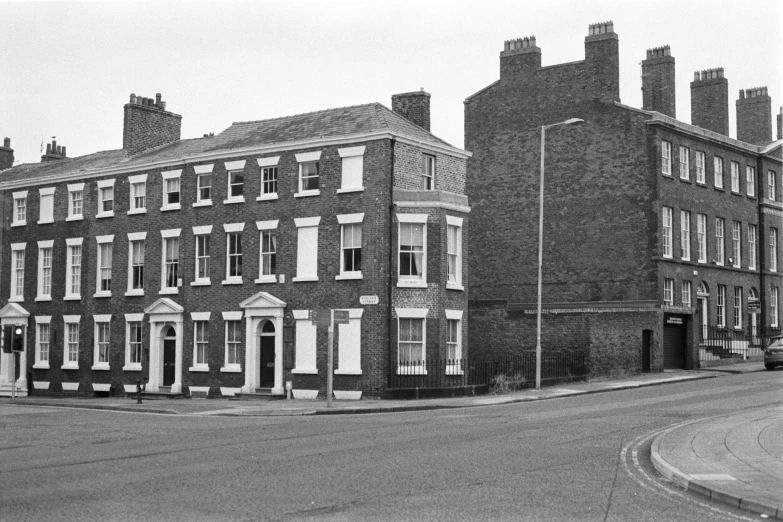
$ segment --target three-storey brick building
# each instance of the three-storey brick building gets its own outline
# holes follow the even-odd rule
[[[1,323],[26,325],[26,348],[15,371],[11,354],[3,353],[0,362],[0,393],[9,394],[14,376],[20,393],[121,393],[135,390],[136,381],[147,381],[147,391],[222,396],[261,391],[282,396],[289,381],[295,397],[314,397],[325,390],[327,330],[309,321],[311,309],[347,310],[349,322],[335,327],[335,394],[343,398],[382,394],[395,373],[424,373],[427,359],[459,359],[467,353],[465,245],[469,207],[465,191],[466,154],[429,133],[429,93],[415,92],[393,96],[394,111],[376,103],[267,120],[235,123],[218,135],[180,140],[180,116],[167,110],[164,101],[132,96],[124,108],[123,148],[70,159],[59,145],[52,143],[40,163],[20,165],[0,172],[3,214],[0,290],[8,303],[0,310]]]
[[[760,335],[779,331],[779,292],[783,283],[779,261],[783,211],[780,122],[776,142],[771,137],[771,102],[765,88],[743,90],[737,103],[738,139],[728,138],[728,83],[721,68],[698,72],[692,86],[692,125],[675,119],[675,69],[669,46],[649,50],[642,64],[643,110],[620,104],[618,38],[611,22],[590,25],[582,61],[542,67],[535,36],[506,42],[500,57],[500,79],[465,100],[465,146],[474,155],[468,162],[468,193],[472,207],[471,220],[469,332],[473,356],[493,357],[536,346],[538,224],[542,127],[577,118],[585,123],[550,127],[546,133],[543,251],[543,350],[588,352],[593,374],[695,367],[727,351],[746,354]]]

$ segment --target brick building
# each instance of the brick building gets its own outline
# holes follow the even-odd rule
[[[0,291],[7,302],[0,311],[3,325],[26,325],[25,348],[15,372],[12,354],[3,353],[0,362],[0,393],[8,395],[15,375],[20,393],[128,393],[146,379],[148,392],[218,396],[251,393],[283,394],[289,381],[295,397],[323,396],[326,382],[327,327],[313,325],[308,316],[313,309],[346,309],[349,321],[335,328],[335,391],[342,398],[382,395],[393,373],[423,371],[426,359],[459,358],[467,354],[466,295],[467,271],[463,264],[469,207],[465,191],[466,154],[429,133],[429,94],[422,91],[393,96],[394,112],[377,103],[260,121],[238,122],[216,136],[180,140],[181,116],[168,111],[159,94],[154,100],[133,95],[124,107],[123,148],[69,159],[63,146],[51,143],[40,163],[12,166],[13,152],[5,141],[0,185],[2,209]]]
[[[469,334],[473,356],[494,357],[536,347],[536,319],[540,152],[542,127],[578,118],[583,124],[551,126],[546,132],[543,274],[543,321],[542,346],[545,351],[587,351],[593,375],[696,367],[729,351],[746,354],[766,334],[779,332],[779,293],[782,286],[779,237],[783,228],[782,147],[779,115],[777,141],[771,136],[771,101],[765,88],[744,89],[736,102],[738,139],[728,137],[728,83],[721,68],[697,72],[692,83],[692,125],[676,120],[675,61],[668,46],[649,50],[642,64],[643,109],[620,104],[618,38],[611,22],[591,25],[585,41],[585,60],[543,67],[535,36],[506,42],[500,57],[500,79],[465,100],[465,147],[474,155],[468,162],[467,192],[471,202]]]

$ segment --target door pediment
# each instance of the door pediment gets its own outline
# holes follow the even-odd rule
[[[282,316],[286,303],[272,295],[266,292],[260,292],[240,303],[240,308],[245,309],[245,316],[271,316],[278,317]]]
[[[153,315],[172,314],[181,314],[184,312],[184,308],[169,298],[160,298],[153,303],[144,310],[145,314]]]
[[[4,319],[23,318],[27,318],[31,314],[20,305],[16,303],[7,303],[0,311],[0,318]]]

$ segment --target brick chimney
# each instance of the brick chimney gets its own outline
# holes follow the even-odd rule
[[[642,61],[642,75],[643,109],[647,110],[656,111],[674,118],[676,114],[675,79],[675,59],[671,56],[670,47],[668,45],[647,50],[646,59]]]
[[[156,99],[138,97],[132,92],[129,103],[124,106],[123,149],[127,150],[129,154],[133,155],[161,145],[179,140],[181,133],[181,115],[166,111],[166,102],[162,101],[160,93],[156,94]]]
[[[5,137],[3,146],[0,149],[0,170],[3,170],[12,167],[14,162],[14,150],[11,148],[10,139],[11,138]]]
[[[620,101],[619,90],[619,36],[614,32],[613,21],[609,21],[589,25],[588,34],[585,38],[585,61],[592,79],[594,92],[598,94],[599,100],[611,102]]]
[[[779,114],[777,116],[777,140],[779,140],[783,139],[783,105],[782,107],[781,105]]]
[[[771,99],[767,92],[767,87],[758,87],[739,91],[739,98],[736,102],[737,128],[737,139],[749,143],[761,145],[772,141]]]
[[[528,74],[532,75],[534,71],[541,67],[541,49],[536,46],[536,36],[527,37],[504,41],[504,49],[500,54],[500,75],[501,81],[513,79],[519,73]]]
[[[426,92],[422,88],[420,91],[392,95],[392,108],[394,112],[402,116],[417,125],[428,131],[430,130],[430,94]]]
[[[66,147],[57,145],[57,141],[53,139],[51,144],[47,144],[46,153],[41,158],[41,162],[57,161],[58,160],[64,159],[67,157],[66,152]]]
[[[691,83],[691,124],[728,136],[729,132],[728,91],[728,81],[724,76],[723,67],[694,72],[694,79]]]

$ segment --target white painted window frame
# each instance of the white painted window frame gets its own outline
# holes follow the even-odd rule
[[[731,164],[731,192],[738,194],[740,193],[740,182],[739,163],[732,161]]]
[[[241,349],[244,343],[243,336],[243,327],[242,323],[243,311],[228,311],[226,312],[221,312],[224,324],[224,352],[223,365],[219,371],[223,373],[242,373],[242,366],[239,362],[228,364],[229,349],[228,340],[229,324],[233,322],[239,322],[238,329],[240,340],[238,344],[236,356],[237,361],[241,360]]]
[[[194,237],[194,280],[189,284],[192,286],[207,286],[211,285],[210,270],[212,247],[211,235],[213,227],[213,225],[204,225],[200,226],[193,226],[192,229]],[[209,256],[199,256],[199,238],[205,238],[209,243]],[[206,277],[199,277],[199,259],[206,259]]]
[[[189,369],[190,372],[209,372],[209,324],[211,312],[191,312],[191,319],[193,323],[193,365]],[[205,363],[198,363],[198,341],[197,324],[204,323],[205,327],[206,342],[205,357]]]
[[[696,177],[696,182],[700,184],[706,184],[706,170],[705,166],[706,162],[706,154],[701,151],[695,151]]]
[[[397,287],[420,288],[427,288],[427,283],[427,223],[429,216],[428,214],[404,214],[398,213],[396,215],[398,222],[397,262]],[[400,272],[401,268],[401,250],[401,234],[402,226],[409,224],[422,224],[422,239],[423,243],[422,248],[422,258],[421,277],[417,278],[413,278],[409,276],[402,276]]]
[[[294,221],[297,228],[297,273],[296,277],[292,278],[292,282],[311,282],[318,281],[318,239],[319,231],[318,229],[321,217],[319,216],[304,218],[296,218]],[[316,228],[315,239],[313,251],[314,255],[308,256],[306,260],[302,256],[302,252],[305,241],[302,236],[304,230],[309,228]],[[313,271],[315,275],[311,275],[304,270],[306,261],[308,266],[313,265],[314,269]]]
[[[272,156],[274,157],[257,158],[256,161],[259,167],[259,179],[260,183],[259,190],[259,194],[256,198],[256,201],[278,200],[279,196],[278,194],[279,188],[279,172],[278,167],[280,156]],[[275,192],[265,192],[266,184],[263,176],[267,173],[267,169],[274,169],[275,173]]]
[[[161,172],[162,184],[162,205],[159,211],[172,211],[181,209],[182,197],[182,190],[181,177],[182,169]],[[178,190],[176,191],[178,194],[178,201],[175,203],[168,203],[168,182],[175,179],[177,180]],[[174,190],[169,193],[174,193]]]
[[[96,261],[95,265],[96,277],[96,291],[93,295],[93,297],[112,297],[111,285],[114,281],[114,252],[113,245],[114,235],[95,236],[97,245],[96,252]],[[102,246],[106,244],[111,245],[112,254],[111,265],[109,268],[110,272],[110,290],[106,291],[101,289],[102,283],[102,273],[104,260],[103,257]]]
[[[245,169],[246,160],[237,160],[235,161],[225,162],[224,165],[226,171],[227,183],[226,198],[223,202],[223,204],[245,203],[245,199],[244,195],[245,191],[246,178]],[[232,189],[234,185],[241,185],[242,194],[237,196],[232,195]],[[241,184],[233,183],[232,185],[232,177],[237,174],[241,175],[243,180]]]
[[[137,289],[133,288],[133,243],[137,241],[141,242],[144,249],[144,261],[142,265],[142,274],[147,264],[146,239],[147,231],[141,232],[129,233],[127,234],[128,242],[128,266],[127,291],[125,292],[125,296],[144,296],[144,284],[148,278],[148,274],[143,274],[141,288]]]
[[[464,291],[462,276],[463,266],[463,243],[462,239],[463,223],[463,219],[455,216],[446,215],[446,229],[447,239],[446,244],[447,258],[446,262],[447,282],[446,289]],[[451,281],[449,278],[450,267],[449,258],[456,255],[455,280]],[[450,245],[449,227],[456,227],[456,245]],[[454,254],[451,250],[455,250]]]
[[[239,234],[240,242],[242,237],[245,224],[244,222],[240,223],[236,223],[224,224],[223,226],[226,238],[225,273],[225,278],[222,282],[223,285],[233,285],[242,284],[245,271],[244,264],[245,259],[242,259],[242,274],[239,276],[230,276],[230,238],[232,234]],[[244,257],[244,244],[242,247],[242,252],[238,255]]]
[[[662,257],[668,259],[673,258],[673,207],[663,206],[662,209]]]
[[[680,179],[688,181],[690,180],[690,150],[688,147],[680,145],[679,150],[679,169]]]
[[[769,240],[770,258],[769,268],[770,272],[778,272],[778,252],[777,248],[778,240],[778,229],[774,227],[771,227],[770,230]]]
[[[295,325],[296,332],[295,339],[296,344],[295,349],[295,367],[291,371],[292,374],[308,374],[317,375],[317,328],[312,323],[309,318],[309,310],[291,310],[296,322]],[[312,346],[304,344],[312,339]]]
[[[746,195],[749,197],[756,197],[755,178],[755,167],[746,164]]]
[[[770,300],[770,328],[779,328],[779,291],[778,287],[771,287]]]
[[[724,266],[725,262],[725,222],[724,218],[717,218],[716,216],[715,223],[716,251],[715,264],[719,266]]]
[[[683,280],[681,283],[681,294],[682,306],[690,308],[692,305],[692,282],[688,280]]]
[[[720,328],[726,328],[726,285],[717,285],[716,312],[716,326]]]
[[[83,275],[84,273],[84,250],[83,246],[84,238],[80,237],[77,238],[66,238],[66,271],[65,294],[62,300],[81,300],[81,291],[84,281]],[[74,262],[74,253],[78,247],[79,257],[78,274]],[[78,276],[78,293],[74,293],[72,289],[74,285],[74,281]]]
[[[742,287],[734,287],[733,312],[733,323],[734,329],[741,330],[743,326],[742,315],[743,317],[742,300]]]
[[[24,302],[24,285],[26,254],[26,243],[11,243],[11,274],[9,302]],[[21,280],[21,286],[19,283]]]
[[[144,337],[143,332],[143,325],[144,313],[133,313],[131,314],[125,314],[125,363],[123,367],[123,371],[142,371],[143,351],[143,341]],[[141,362],[131,362],[131,323],[138,323],[141,331],[139,346]]]
[[[23,191],[12,192],[13,206],[12,212],[13,211],[11,227],[26,226],[27,222],[28,209],[27,198],[28,190]],[[20,210],[23,206],[24,210],[24,214],[23,219],[20,219]]]
[[[93,315],[94,322],[93,349],[93,364],[91,368],[93,370],[110,370],[110,362],[109,362],[111,350],[111,314],[103,314],[99,315]],[[107,340],[106,357],[107,361],[99,361],[100,357],[100,325],[108,325],[109,336]]]
[[[668,278],[664,278],[663,293],[663,304],[669,306],[673,306],[674,302],[674,279]]]
[[[79,221],[84,219],[84,189],[85,183],[70,184],[67,185],[68,193],[67,208],[68,206],[68,214],[65,221]],[[80,202],[79,213],[74,212],[76,209],[74,204],[75,200],[75,195],[80,195],[79,202]]]
[[[757,270],[757,249],[758,233],[758,229],[757,225],[753,224],[748,224],[748,250],[749,260],[748,269],[753,270]]]
[[[111,179],[106,179],[97,181],[98,203],[96,218],[103,218],[114,217],[114,210],[116,205],[114,185],[116,180],[113,178]],[[109,201],[109,198],[105,198],[103,193],[104,189],[110,189],[111,199],[111,210],[104,210],[104,202]]]
[[[672,167],[671,160],[671,142],[661,140],[661,150],[662,172],[663,175],[672,176],[671,167]]]
[[[51,331],[51,316],[35,316],[36,331],[35,344],[35,360],[33,366],[34,369],[49,369],[50,365],[52,344]],[[46,345],[47,345],[46,360],[42,359],[42,328],[45,324],[47,334]]]
[[[63,318],[64,323],[63,336],[63,363],[61,367],[62,369],[79,370],[79,358],[81,350],[81,340],[80,315],[64,315]],[[69,361],[70,349],[71,341],[69,325],[73,324],[76,324],[76,361]]]
[[[192,205],[192,207],[199,207],[212,206],[212,191],[214,186],[212,182],[212,175],[214,167],[214,164],[206,164],[202,165],[197,165],[193,167],[196,180],[196,196],[195,201]],[[209,198],[203,198],[202,195],[202,184],[202,180],[204,176],[209,176],[210,181],[209,190]]]
[[[361,270],[355,271],[349,271],[345,270],[344,250],[345,249],[344,238],[345,226],[359,225],[362,229],[362,243],[359,248],[363,251],[364,236],[363,223],[364,213],[356,213],[354,214],[347,214],[337,215],[337,220],[339,224],[340,237],[339,258],[340,273],[335,276],[335,280],[356,280],[363,279],[363,275]]]
[[[37,291],[35,301],[52,301],[53,273],[53,266],[54,240],[37,241],[38,249]],[[45,258],[44,251],[49,249],[49,266],[45,268],[44,264]],[[48,268],[48,293],[45,292],[46,278],[43,270]]]
[[[430,309],[424,308],[395,308],[395,312],[397,317],[397,373],[400,375],[427,375],[426,363],[427,357],[427,316]],[[402,370],[403,367],[400,361],[401,348],[400,331],[401,333],[400,319],[416,319],[422,321],[422,357],[419,365],[412,365]]]
[[[367,146],[355,146],[338,149],[338,154],[342,160],[341,187],[335,191],[339,194],[365,191],[364,190],[363,178],[364,179],[363,157]],[[359,174],[359,184],[351,183],[351,180],[346,177],[346,173],[350,173],[352,169],[358,168]]]
[[[129,210],[127,211],[127,215],[147,214],[147,205],[148,201],[147,194],[147,174],[140,174],[142,175],[128,176],[129,188]],[[137,186],[143,186],[143,206],[137,206],[135,190]]]
[[[279,222],[279,220],[269,220],[265,221],[257,221],[256,226],[259,233],[259,260],[258,271],[259,277],[254,281],[256,284],[271,283],[277,282],[277,273],[267,274],[263,274],[263,264],[264,256],[270,254],[270,252],[265,253],[263,249],[263,235],[266,233],[272,233],[276,234]],[[273,255],[277,256],[277,251],[275,251]]]
[[[362,375],[361,362],[361,321],[364,310],[362,307],[357,309],[343,309],[349,313],[349,320],[348,324],[338,324],[337,328],[338,340],[338,355],[337,368],[334,373],[337,375]],[[359,342],[356,344],[350,342],[354,340]]]
[[[463,375],[463,371],[461,367],[463,338],[462,334],[463,320],[463,310],[455,310],[445,309],[446,325],[446,335],[447,349],[446,353],[447,363],[445,370],[445,375]],[[457,336],[455,348],[455,357],[451,359],[448,358],[450,339],[450,321],[457,321]]]
[[[714,168],[713,174],[714,188],[724,189],[724,182],[723,178],[724,172],[724,163],[723,158],[718,156],[714,156],[713,166]]]
[[[707,216],[704,214],[697,214],[697,259],[699,263],[707,263],[708,257],[707,224]]]
[[[315,151],[311,152],[295,154],[298,165],[298,190],[294,195],[295,198],[304,197],[316,196],[320,195],[321,179],[320,179],[322,175],[320,165],[320,160],[322,151]],[[313,162],[318,163],[318,189],[302,190],[303,173],[303,164],[310,163]]]
[[[742,223],[737,221],[732,221],[732,266],[736,268],[741,268],[741,246],[742,242],[741,239]]]
[[[39,219],[37,225],[54,223],[54,207],[55,187],[39,188]],[[47,206],[50,213],[48,217],[44,217],[45,205]]]

